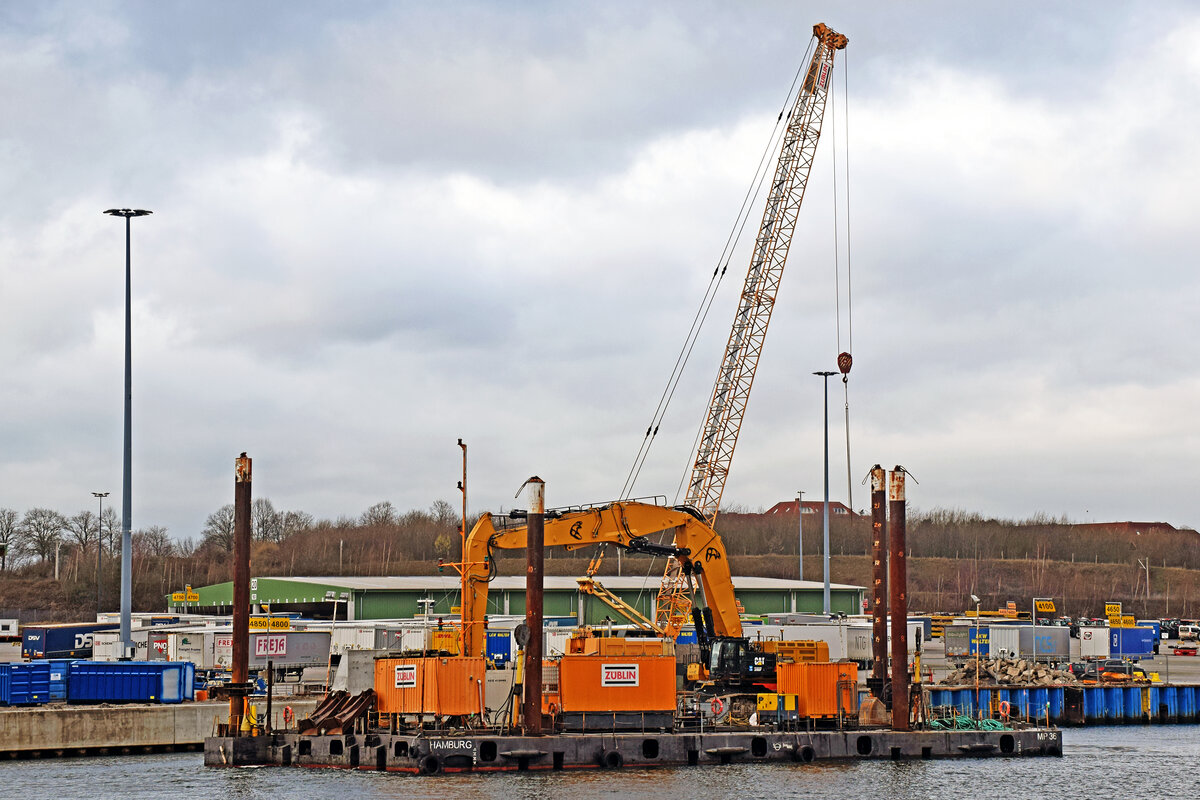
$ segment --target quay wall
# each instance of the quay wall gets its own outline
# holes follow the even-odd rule
[[[199,748],[207,737],[214,735],[216,722],[225,720],[228,713],[228,701],[214,701],[164,705],[116,705],[82,706],[56,705],[0,709],[0,756],[12,758],[33,755],[78,755],[111,752],[128,752]],[[318,699],[276,698],[273,702],[273,721],[282,728],[284,706],[290,706],[299,719],[315,709]],[[254,699],[254,705],[265,710],[265,700]]]

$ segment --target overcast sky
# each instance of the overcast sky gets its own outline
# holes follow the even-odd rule
[[[1200,233],[1200,10],[1190,3],[724,3],[154,3],[11,3],[0,6],[0,365],[0,507],[94,509],[93,490],[121,498],[124,222],[100,214],[112,206],[153,210],[133,223],[133,523],[197,537],[209,512],[233,500],[233,459],[243,450],[254,458],[254,495],[319,517],[355,516],[380,499],[405,509],[459,501],[460,437],[468,443],[471,510],[509,508],[527,476],[542,476],[551,507],[616,498],[809,42],[812,24],[824,21],[849,38],[724,499],[752,510],[822,489],[822,386],[812,371],[831,368],[854,332],[849,388],[854,506],[867,505],[862,479],[874,462],[911,470],[910,502],[1021,519],[1041,512],[1078,521],[1153,520],[1200,526],[1195,487],[1200,446]],[[738,251],[634,494],[674,498],[702,418],[750,254]],[[847,482],[842,384],[830,383],[833,500],[845,500]],[[836,329],[835,248],[842,282],[840,343]]]

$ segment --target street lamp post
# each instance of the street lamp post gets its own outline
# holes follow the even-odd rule
[[[823,603],[823,612],[827,614],[831,613],[830,572],[830,525],[829,492],[829,424],[828,395],[828,377],[838,374],[832,371],[819,371],[812,374],[824,377],[824,518],[823,541],[824,582]]]
[[[132,582],[131,567],[132,550],[131,543],[131,393],[131,249],[130,218],[150,215],[151,211],[139,209],[114,209],[105,210],[105,214],[124,218],[126,223],[125,339],[124,447],[123,466],[121,583],[120,634],[124,654],[128,654],[133,646],[131,635],[131,586]]]
[[[93,496],[99,499],[99,510],[97,540],[97,605],[96,609],[98,616],[102,609],[102,563],[101,559],[102,555],[103,539],[103,499],[109,495],[109,492],[92,492]]]

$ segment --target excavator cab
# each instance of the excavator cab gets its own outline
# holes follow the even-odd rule
[[[763,682],[775,683],[776,658],[774,653],[765,653],[751,646],[749,639],[737,637],[716,637],[711,642],[708,660],[708,679],[717,684],[731,688],[750,686]]]

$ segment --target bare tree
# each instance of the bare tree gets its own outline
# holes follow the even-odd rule
[[[285,539],[301,531],[312,529],[315,523],[312,515],[302,511],[287,511],[280,514],[280,533],[281,539]]]
[[[65,526],[69,539],[77,545],[81,551],[88,551],[98,537],[98,517],[87,509],[65,520]]]
[[[174,548],[166,527],[157,525],[136,531],[132,535],[132,544],[135,555],[142,556],[164,557],[172,554]]]
[[[181,558],[189,558],[196,552],[196,544],[192,537],[184,537],[174,543],[174,550],[172,554]]]
[[[41,560],[45,561],[53,557],[57,544],[61,541],[66,522],[62,515],[51,509],[35,508],[27,511],[20,525],[24,546]]]
[[[362,514],[360,521],[361,527],[376,527],[393,525],[397,522],[398,516],[393,504],[389,501],[383,501],[373,505]]]
[[[459,514],[451,504],[444,500],[437,500],[432,505],[430,511],[430,515],[437,524],[446,526],[461,524],[461,518]]]
[[[10,555],[15,555],[15,550],[19,537],[19,515],[16,510],[5,508],[0,508],[0,570],[7,570],[7,561]]]
[[[255,540],[277,542],[282,538],[281,533],[282,529],[280,515],[274,508],[272,503],[267,497],[253,499],[251,511],[251,519],[252,535]]]
[[[120,545],[114,539],[114,535],[120,532],[122,523],[115,509],[110,505],[104,508],[101,520],[101,532],[103,541],[107,548],[111,552],[115,552]]]
[[[228,552],[232,552],[234,536],[234,504],[227,504],[208,516],[202,531],[203,543],[213,545]]]

